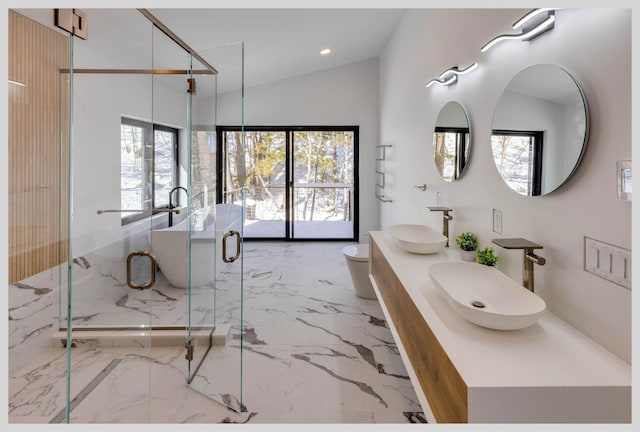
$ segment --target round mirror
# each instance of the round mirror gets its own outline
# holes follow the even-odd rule
[[[588,132],[588,111],[585,97],[577,82],[563,69],[557,66],[545,64],[528,67],[516,75],[506,87],[497,103],[493,119],[491,143],[494,162],[502,178],[509,187],[521,195],[532,196],[545,195],[555,190],[567,181],[577,168],[585,149]]]
[[[441,110],[437,118],[433,137],[434,155],[434,161],[438,171],[442,178],[446,181],[452,181],[458,179],[463,173],[468,162],[470,147],[470,130],[468,118],[462,106],[456,102],[448,102]]]

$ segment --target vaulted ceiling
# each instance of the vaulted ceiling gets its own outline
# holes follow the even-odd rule
[[[253,86],[285,79],[379,56],[401,18],[405,10],[391,9],[149,9],[149,11],[220,71],[218,91],[222,92],[238,87],[240,74],[240,58],[241,46],[238,42],[244,42],[245,73],[245,86]],[[329,48],[333,51],[328,55],[322,56],[319,51],[324,48]]]

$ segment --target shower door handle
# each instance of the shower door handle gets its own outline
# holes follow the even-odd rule
[[[222,250],[222,258],[225,263],[231,263],[235,261],[239,258],[241,250],[241,242],[240,233],[236,230],[231,230],[223,235]],[[236,236],[236,243],[237,247],[236,251],[236,255],[232,257],[227,257],[227,239],[232,236]]]
[[[156,257],[152,252],[148,251],[136,251],[130,253],[127,258],[127,283],[130,288],[135,289],[146,289],[151,287],[155,284],[156,274]],[[144,284],[136,284],[132,279],[132,262],[134,257],[141,256],[148,257],[150,261],[150,267],[151,273],[149,282]]]

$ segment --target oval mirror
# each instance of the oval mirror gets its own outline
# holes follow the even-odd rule
[[[497,169],[505,183],[513,190],[522,195],[531,196],[545,195],[555,190],[565,183],[575,171],[585,150],[588,132],[588,110],[583,91],[573,77],[563,69],[554,65],[545,64],[531,66],[518,73],[509,83],[498,100],[493,117],[491,143],[493,158]]]
[[[470,130],[468,118],[462,106],[459,103],[451,101],[444,105],[437,118],[433,137],[434,155],[434,161],[437,169],[442,178],[446,181],[452,181],[458,179],[463,173],[468,163],[470,148]]]

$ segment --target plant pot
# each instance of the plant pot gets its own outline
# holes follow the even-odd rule
[[[474,262],[476,261],[476,251],[469,251],[461,250],[460,253],[463,261]]]

